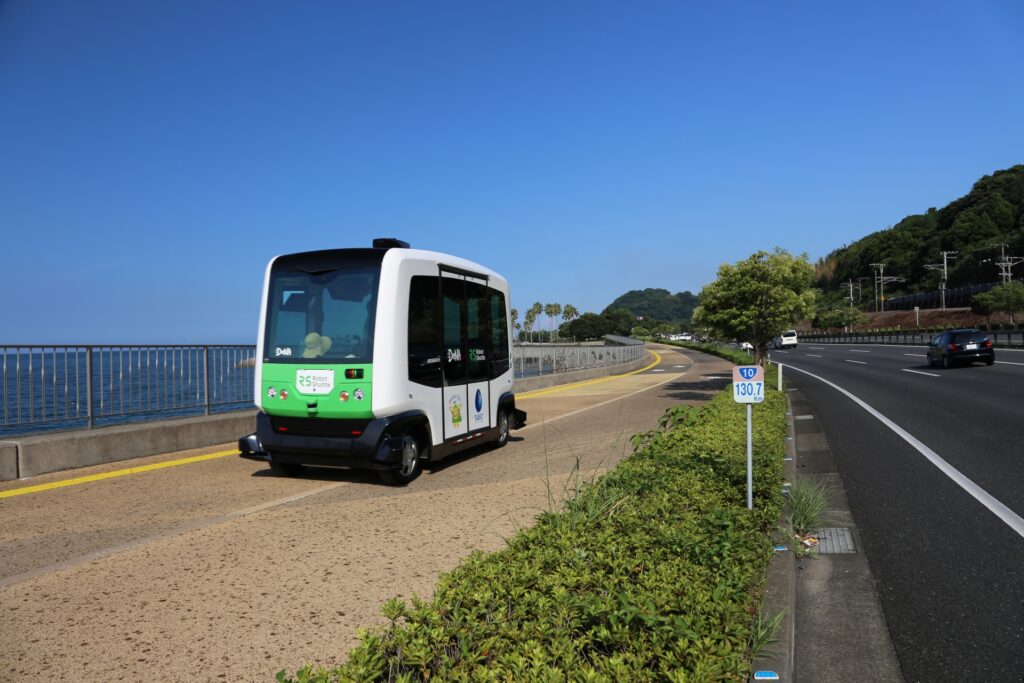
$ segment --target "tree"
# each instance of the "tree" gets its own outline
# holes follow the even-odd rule
[[[991,312],[1003,312],[1008,315],[1010,324],[1014,324],[1014,315],[1024,311],[1024,285],[1020,282],[1011,282],[995,287],[987,292],[976,295],[972,300],[972,311],[985,315],[987,320]],[[980,310],[975,311],[975,302],[980,301],[978,305],[981,309],[986,307],[991,309],[988,315]]]
[[[580,316],[579,310],[571,304],[565,304],[562,309],[561,315],[562,315],[563,322],[570,322]]]
[[[607,330],[606,334],[610,334],[624,336],[628,336],[636,322],[632,314],[628,311],[624,309],[613,309],[615,310],[606,311],[603,316],[607,324]]]
[[[562,311],[562,306],[557,303],[544,304],[544,313],[549,317],[549,330],[553,331],[554,325],[554,318],[559,316]]]
[[[524,321],[524,327],[526,319],[530,323],[527,328],[528,332],[532,331],[534,325],[543,311],[543,305],[536,301],[527,311]]]
[[[971,298],[971,311],[977,315],[985,316],[987,328],[991,325],[990,317],[996,310],[996,301],[991,289],[989,291],[976,294]]]
[[[562,326],[564,333],[575,337],[579,340],[592,339],[599,339],[608,334],[608,322],[605,316],[592,313],[584,313],[579,317]]]
[[[815,271],[806,254],[796,258],[785,250],[777,248],[771,253],[760,251],[734,265],[724,264],[719,268],[717,280],[704,287],[699,296],[700,305],[694,314],[694,323],[708,326],[724,337],[749,342],[754,346],[756,362],[762,362],[768,343],[776,336],[800,319],[808,317],[813,311],[815,291],[812,287]]]

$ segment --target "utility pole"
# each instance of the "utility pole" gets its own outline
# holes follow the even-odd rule
[[[1002,284],[1009,284],[1012,280],[1012,267],[1020,263],[1024,262],[1024,257],[1006,256],[1005,251],[1008,245],[1005,243],[1000,243],[1001,255],[999,260],[995,262],[1000,269],[1000,275],[1002,280]]]
[[[947,259],[955,259],[956,251],[942,251],[941,253],[943,260],[943,264],[930,264],[923,266],[927,269],[932,270],[938,270],[941,268],[942,274],[940,282],[941,309],[946,310],[945,296],[946,292],[948,275]]]
[[[884,270],[884,263],[873,263],[869,265],[875,270],[874,279],[873,277],[874,290],[875,312],[879,312],[879,280]]]
[[[884,295],[884,284],[888,282],[901,282],[905,279],[900,276],[884,276],[884,263],[875,263],[870,265],[877,270],[876,285],[876,312],[885,310],[884,304],[885,300]]]

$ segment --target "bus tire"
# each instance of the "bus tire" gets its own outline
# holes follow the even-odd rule
[[[271,459],[270,463],[270,469],[275,475],[285,477],[294,477],[300,475],[303,469],[303,465],[295,463],[288,463],[278,462]]]
[[[498,412],[497,422],[498,432],[498,437],[495,443],[496,448],[504,447],[509,441],[511,418],[508,410],[503,409]]]
[[[401,462],[393,468],[379,471],[379,479],[386,484],[396,486],[404,486],[416,479],[422,471],[422,461],[423,455],[418,440],[410,435],[406,435]]]

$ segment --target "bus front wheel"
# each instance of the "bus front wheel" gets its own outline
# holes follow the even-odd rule
[[[409,435],[405,436],[400,462],[394,468],[380,471],[379,475],[382,482],[389,485],[406,485],[418,477],[421,472],[421,453],[419,445],[416,439]]]

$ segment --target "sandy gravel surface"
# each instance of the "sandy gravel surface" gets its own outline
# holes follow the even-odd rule
[[[392,596],[430,595],[439,574],[451,569],[473,550],[492,550],[580,480],[594,476],[629,453],[629,437],[637,431],[653,428],[664,408],[680,400],[699,401],[718,386],[699,377],[727,363],[695,355],[699,366],[680,376],[689,361],[671,351],[660,375],[650,372],[523,400],[532,424],[505,448],[466,455],[426,473],[407,488],[382,487],[369,478],[320,470],[299,479],[268,477],[250,462],[227,458],[83,486],[71,496],[42,494],[30,504],[17,498],[0,501],[5,522],[0,544],[8,578],[19,567],[32,566],[36,574],[0,588],[0,680],[230,680],[270,681],[279,668],[293,670],[303,663],[336,664],[356,641],[358,627],[380,623],[379,605]],[[76,551],[58,550],[81,533],[137,543],[92,560]],[[173,513],[154,513],[152,500],[193,500],[197,511],[180,502],[175,505],[193,527],[182,529]],[[14,531],[7,521],[9,511],[32,533]],[[11,548],[21,548],[29,562],[5,557]],[[137,507],[150,522],[128,522]],[[76,547],[103,550],[104,543],[94,540]],[[118,535],[117,525],[133,526],[131,534]]]

